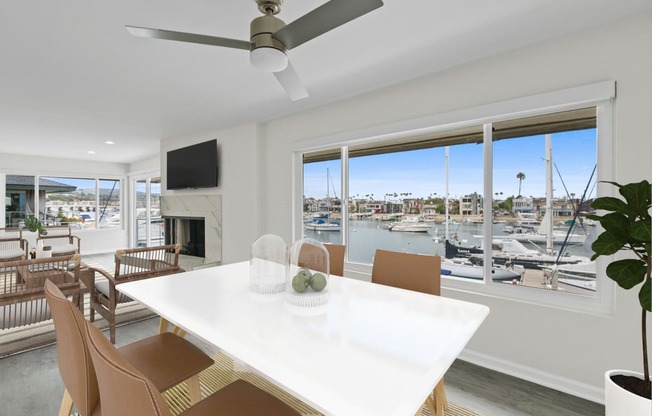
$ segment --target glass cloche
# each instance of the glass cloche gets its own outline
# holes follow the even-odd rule
[[[329,281],[329,253],[320,241],[310,238],[305,238],[296,241],[290,248],[289,271],[288,277],[285,288],[287,302],[293,305],[300,306],[319,306],[327,303],[330,296],[328,283]]]
[[[285,284],[287,276],[288,262],[288,250],[285,241],[279,236],[271,234],[266,234],[257,239],[253,244],[251,248],[250,269],[250,277],[249,288],[250,292],[261,294],[273,294],[282,293],[285,289]]]

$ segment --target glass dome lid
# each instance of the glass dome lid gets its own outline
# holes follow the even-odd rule
[[[321,242],[311,238],[305,238],[296,241],[290,248],[288,276],[285,287],[286,297],[287,302],[293,305],[300,306],[319,306],[327,303],[330,297],[328,282],[330,277],[329,272],[329,253]]]
[[[285,241],[279,236],[272,234],[265,234],[256,240],[251,247],[249,287],[250,292],[261,294],[273,294],[282,293],[285,289],[285,283],[287,278],[288,260],[288,250]]]

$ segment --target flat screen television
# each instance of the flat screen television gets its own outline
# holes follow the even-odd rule
[[[177,149],[167,152],[167,190],[178,189],[199,188],[218,187],[218,172],[219,168],[217,140],[216,139]]]

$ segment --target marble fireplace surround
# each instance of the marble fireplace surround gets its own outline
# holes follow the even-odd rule
[[[203,218],[205,221],[205,263],[222,261],[222,226],[221,203],[221,195],[189,195],[185,196],[161,196],[161,213],[162,217],[168,217]]]

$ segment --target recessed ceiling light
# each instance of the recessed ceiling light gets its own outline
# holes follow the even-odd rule
[[[91,150],[91,151],[86,152],[89,154],[94,154],[97,152]]]
[[[104,143],[108,145],[112,145],[116,143],[112,141],[111,141],[105,141]]]

